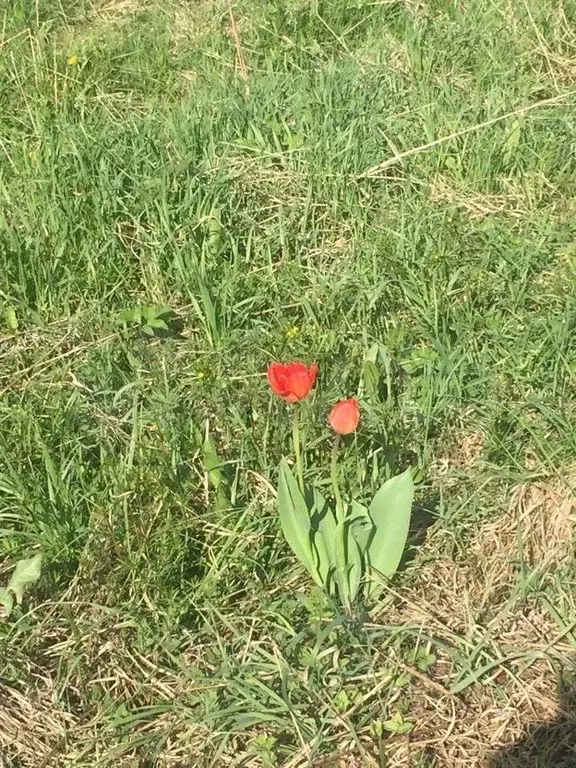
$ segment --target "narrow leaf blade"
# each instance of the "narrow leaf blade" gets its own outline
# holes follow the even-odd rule
[[[224,463],[218,454],[214,440],[208,435],[202,444],[202,458],[204,469],[207,473],[210,484],[216,493],[215,506],[217,511],[221,511],[230,507],[231,503],[228,493],[228,481],[222,469]]]

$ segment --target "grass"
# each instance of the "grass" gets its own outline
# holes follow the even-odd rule
[[[3,7],[0,73],[0,247],[2,254],[0,352],[0,573],[5,579],[18,558],[44,551],[44,575],[13,620],[0,624],[0,751],[6,766],[142,766],[476,766],[575,765],[569,690],[576,648],[571,516],[575,475],[576,185],[576,6],[572,0],[388,2],[299,0],[215,2],[17,0]],[[316,593],[279,534],[273,487],[278,460],[289,453],[290,416],[270,395],[262,374],[271,359],[317,360],[322,374],[314,397],[304,404],[309,475],[329,457],[325,413],[336,397],[362,395],[363,419],[346,477],[366,494],[383,478],[413,465],[420,481],[412,547],[389,593],[358,623],[348,622]],[[175,310],[175,332],[158,339],[117,323],[118,314],[157,304]],[[380,379],[375,385],[363,375],[367,350],[380,344]]]

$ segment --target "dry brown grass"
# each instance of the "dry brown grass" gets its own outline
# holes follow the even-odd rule
[[[441,557],[419,575],[419,589],[400,594],[393,622],[417,623],[429,634],[476,660],[473,669],[486,671],[473,674],[459,686],[446,682],[457,695],[440,697],[436,693],[416,688],[413,694],[414,712],[418,711],[417,726],[410,741],[411,754],[425,747],[434,749],[438,768],[487,766],[493,755],[522,737],[531,726],[554,721],[562,711],[557,699],[558,671],[575,663],[574,647],[568,632],[560,628],[553,612],[539,598],[522,587],[519,568],[521,553],[525,566],[532,570],[531,583],[553,581],[554,570],[574,557],[573,525],[576,508],[573,480],[568,481],[555,479],[523,484],[516,488],[505,519],[484,524],[465,550],[465,555],[457,559]],[[452,653],[441,654],[434,678],[442,682],[441,668],[448,677],[453,663]],[[405,745],[393,757],[391,766],[409,766]],[[572,595],[565,595],[571,618],[576,617],[576,607]]]
[[[171,30],[174,46],[173,53],[177,54],[178,47],[182,44],[199,43],[203,37],[219,29],[226,10],[226,4],[215,0],[206,0],[198,2],[175,5],[171,20]]]
[[[439,174],[434,179],[429,188],[429,199],[432,204],[453,205],[464,211],[473,219],[481,219],[492,215],[501,214],[519,218],[527,213],[529,204],[524,189],[518,187],[514,187],[508,182],[502,181],[503,185],[507,186],[508,190],[501,194],[485,194],[465,187],[451,180],[445,175]]]
[[[477,430],[467,431],[462,424],[460,429],[447,431],[442,435],[441,444],[446,448],[434,461],[431,467],[430,473],[433,478],[444,485],[457,483],[457,472],[462,470],[467,471],[479,466],[482,461],[486,438],[485,432]]]
[[[535,282],[540,286],[542,293],[542,303],[548,302],[555,297],[568,295],[572,288],[576,279],[576,250],[573,248],[569,248],[559,254],[554,263],[543,272],[536,277]]]
[[[116,23],[124,20],[136,14],[150,9],[155,4],[150,0],[98,0],[92,4],[91,13],[91,17],[105,23]]]

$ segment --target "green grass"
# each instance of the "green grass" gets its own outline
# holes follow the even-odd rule
[[[396,711],[417,724],[430,687],[410,669],[465,697],[480,685],[505,707],[511,652],[490,636],[491,616],[469,605],[471,625],[449,635],[397,612],[403,600],[386,599],[371,611],[371,620],[350,624],[316,594],[280,536],[273,492],[279,458],[290,452],[290,413],[270,395],[263,374],[270,359],[316,360],[321,373],[314,397],[304,404],[309,475],[322,482],[330,448],[325,414],[336,397],[363,395],[363,423],[346,468],[348,481],[367,496],[383,478],[413,465],[421,480],[417,499],[430,533],[417,537],[394,587],[409,601],[427,597],[420,575],[440,560],[471,564],[470,544],[483,525],[499,524],[517,484],[570,476],[576,450],[576,202],[576,6],[573,1],[485,2],[237,1],[233,12],[249,77],[241,77],[226,3],[15,1],[3,7],[0,72],[0,305],[13,308],[18,328],[5,313],[0,334],[0,541],[4,575],[18,558],[44,551],[44,574],[16,619],[0,625],[0,686],[35,706],[39,724],[25,742],[0,715],[0,746],[11,766],[136,766],[315,765],[350,752],[351,765],[383,765],[407,738],[378,735]],[[519,651],[525,670],[540,651],[555,669],[573,666],[573,563],[559,563],[554,579],[516,552],[515,577],[507,612],[520,615],[531,600],[565,635]],[[155,340],[115,323],[119,312],[149,305],[170,305],[178,315],[182,334]],[[375,341],[386,351],[377,393],[363,390],[363,361]],[[478,461],[462,459],[462,440],[480,435]],[[413,748],[412,765],[439,765],[423,747]]]

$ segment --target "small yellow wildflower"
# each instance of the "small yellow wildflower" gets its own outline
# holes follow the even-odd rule
[[[76,55],[69,55],[66,60],[69,67],[70,66],[74,66],[78,64],[78,56]]]
[[[287,329],[285,335],[288,340],[295,339],[300,333],[300,330],[298,326],[294,325],[292,325]]]

